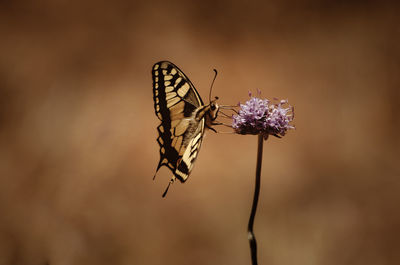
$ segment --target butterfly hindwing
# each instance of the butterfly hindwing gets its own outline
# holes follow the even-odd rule
[[[198,93],[191,82],[180,69],[170,62],[162,61],[154,65],[152,70],[154,107],[157,117],[161,120],[161,124],[157,128],[159,136],[157,140],[160,146],[160,159],[157,170],[162,166],[166,166],[173,172],[174,176],[182,182],[186,181],[192,169],[200,147],[204,130],[204,119],[197,121],[194,117],[197,110],[204,105]]]
[[[204,120],[201,120],[199,124],[196,128],[196,130],[193,134],[188,132],[186,137],[187,141],[183,145],[185,146],[184,151],[180,153],[182,156],[178,162],[178,165],[174,173],[174,174],[181,182],[185,182],[193,168],[194,163],[197,157],[201,144],[204,131]]]

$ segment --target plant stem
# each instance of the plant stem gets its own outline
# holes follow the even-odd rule
[[[263,148],[263,144],[264,140],[262,135],[258,135],[258,140],[257,159],[256,172],[255,187],[252,207],[248,225],[248,238],[250,246],[252,265],[256,265],[258,264],[257,259],[257,245],[255,236],[253,230],[254,220],[257,208],[259,196],[260,188],[261,172],[262,160]]]

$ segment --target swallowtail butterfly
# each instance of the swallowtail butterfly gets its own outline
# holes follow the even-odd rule
[[[192,170],[200,149],[204,133],[206,128],[216,131],[210,126],[219,124],[215,122],[219,109],[216,99],[205,105],[195,87],[183,72],[176,66],[172,63],[167,61],[162,61],[155,64],[152,69],[154,107],[156,115],[161,122],[157,129],[159,135],[157,141],[160,147],[160,160],[156,170],[156,174],[161,167],[166,166],[172,171],[173,175],[162,197],[165,196],[171,183],[177,179],[182,183],[187,180]]]

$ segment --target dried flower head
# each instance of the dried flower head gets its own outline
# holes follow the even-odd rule
[[[266,99],[261,99],[256,97],[252,97],[250,92],[249,95],[251,98],[244,104],[239,104],[240,110],[239,108],[238,114],[233,116],[233,121],[232,126],[236,133],[241,134],[262,134],[266,140],[269,135],[280,136],[284,136],[289,129],[294,129],[294,126],[288,124],[294,119],[294,108],[288,104],[288,100],[283,100],[273,99],[278,103],[270,103],[270,101]],[[284,105],[288,105],[285,109]]]

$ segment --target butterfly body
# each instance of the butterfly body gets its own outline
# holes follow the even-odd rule
[[[157,141],[160,147],[160,160],[156,172],[163,166],[169,167],[173,174],[170,183],[174,182],[176,178],[183,182],[187,180],[193,168],[193,164],[196,159],[199,152],[206,127],[213,130],[211,126],[215,124],[215,120],[217,116],[219,108],[215,100],[205,105],[194,86],[182,71],[175,65],[167,61],[162,61],[155,64],[152,69],[153,87],[153,95],[155,112],[161,123],[157,128],[159,135]]]

